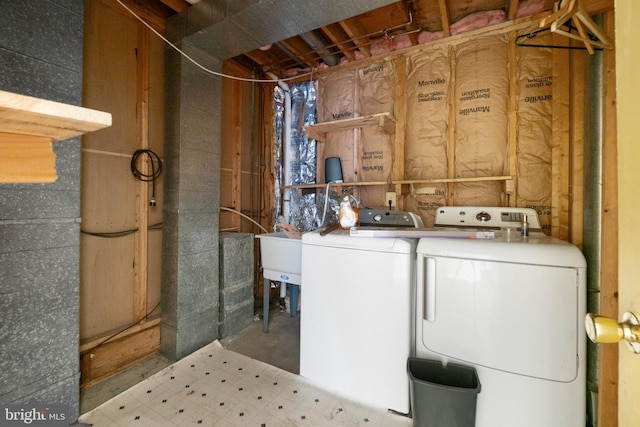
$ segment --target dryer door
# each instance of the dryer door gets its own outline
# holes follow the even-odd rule
[[[447,257],[434,257],[418,255],[417,322],[418,346],[445,357],[508,372],[550,380],[570,382],[578,375],[578,334],[581,330],[577,313],[579,305],[578,287],[578,271],[573,268],[519,264]]]

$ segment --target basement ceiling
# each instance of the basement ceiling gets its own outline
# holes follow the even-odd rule
[[[231,59],[260,74],[269,72],[281,77],[287,77],[316,68],[330,67],[345,61],[356,61],[387,52],[493,25],[518,18],[553,11],[554,0],[402,0],[377,9],[288,38],[239,55]],[[135,9],[145,20],[158,29],[163,30],[169,17],[185,10],[201,0],[121,0]],[[596,13],[613,8],[613,0],[582,0],[588,11]]]

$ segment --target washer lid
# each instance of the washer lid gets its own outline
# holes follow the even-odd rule
[[[304,252],[304,247],[313,246],[319,246],[346,249],[352,249],[362,251],[370,251],[409,254],[414,253],[417,243],[417,239],[393,238],[359,237],[351,237],[349,230],[336,230],[323,236],[317,231],[302,233],[302,244]]]

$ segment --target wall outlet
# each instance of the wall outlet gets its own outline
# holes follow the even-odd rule
[[[397,203],[397,194],[394,192],[386,192],[385,208],[386,207],[396,207]]]

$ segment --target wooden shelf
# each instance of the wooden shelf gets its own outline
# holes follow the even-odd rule
[[[390,113],[377,113],[377,114],[320,123],[304,126],[308,138],[314,139],[318,141],[324,141],[326,132],[346,130],[370,126],[377,126],[385,132],[391,135],[395,133],[395,122]]]
[[[17,94],[0,90],[0,183],[41,183],[54,182],[57,178],[55,167],[55,156],[52,145],[54,141],[64,140],[111,126],[112,120],[111,114],[94,110]]]
[[[63,140],[111,126],[112,121],[111,114],[99,111],[12,93],[0,90],[0,132],[47,137],[55,141]]]
[[[496,181],[507,181],[513,179],[513,177],[508,175],[506,176],[474,177],[464,178],[437,178],[431,179],[409,180],[376,181],[364,182],[353,182],[331,183],[329,187],[349,187],[368,186],[391,185],[409,185],[420,184],[443,183],[479,182]],[[324,188],[328,184],[303,184],[297,185],[281,186],[280,189],[307,189]]]

